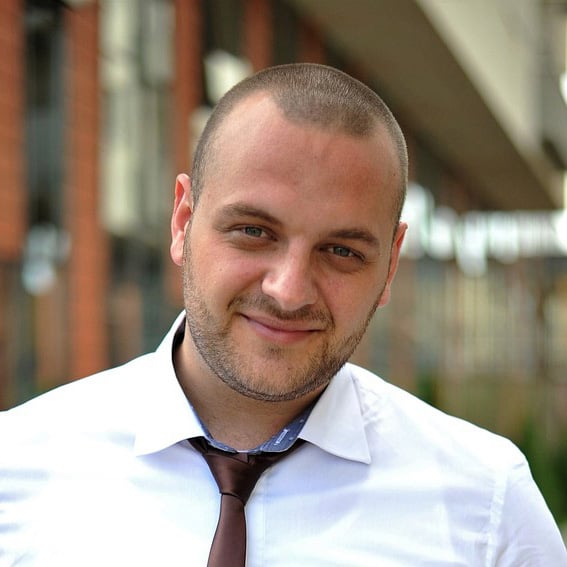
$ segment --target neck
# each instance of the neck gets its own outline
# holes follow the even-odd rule
[[[313,402],[322,391],[318,390],[295,400],[276,402],[263,401],[248,397],[232,389],[213,374],[200,357],[189,356],[186,337],[174,354],[174,365],[178,379],[186,396],[214,439],[238,450],[249,450],[258,446],[280,431]]]

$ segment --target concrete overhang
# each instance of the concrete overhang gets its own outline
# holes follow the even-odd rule
[[[558,183],[558,174],[546,160],[543,152],[530,156],[525,154],[515,145],[436,30],[416,0],[289,0],[299,12],[317,24],[330,41],[364,71],[403,123],[408,126],[440,155],[479,198],[486,208],[510,210],[556,208],[561,206],[562,195]]]

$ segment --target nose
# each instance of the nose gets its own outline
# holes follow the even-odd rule
[[[295,311],[303,307],[315,304],[318,297],[317,288],[314,281],[309,255],[303,255],[296,253],[289,253],[283,257],[274,258],[273,265],[269,267],[262,281],[262,292],[275,300],[281,309],[287,311]]]

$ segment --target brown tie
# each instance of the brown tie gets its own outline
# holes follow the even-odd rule
[[[241,453],[230,453],[216,449],[210,446],[203,437],[190,439],[191,444],[202,453],[218,486],[221,497],[220,516],[212,544],[207,565],[209,567],[244,567],[246,555],[246,527],[244,507],[256,483],[263,472],[273,463],[287,455],[304,441],[298,440],[289,450],[278,453],[265,453],[258,455],[249,455]]]

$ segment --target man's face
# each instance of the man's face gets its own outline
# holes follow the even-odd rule
[[[288,122],[267,95],[257,94],[240,103],[222,125],[197,207],[192,206],[189,179],[181,177],[173,223],[172,258],[183,266],[185,304],[188,326],[185,349],[189,372],[205,374],[220,380],[242,395],[260,400],[280,401],[295,399],[321,390],[348,359],[361,338],[376,307],[386,304],[406,226],[394,227],[394,201],[400,178],[393,146],[388,137],[379,131],[367,138],[357,138],[311,125]]]

